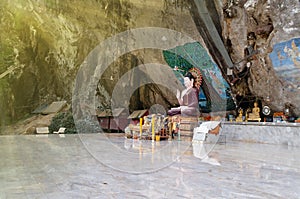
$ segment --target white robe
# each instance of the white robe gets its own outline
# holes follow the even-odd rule
[[[206,137],[210,130],[215,129],[220,123],[220,121],[207,121],[209,122],[204,122],[198,127],[194,128],[192,144],[193,150],[193,155],[198,158],[199,158],[204,162],[214,165],[220,165],[220,163],[216,160],[212,158],[208,157],[208,152],[205,150],[204,143],[203,143],[206,139]]]

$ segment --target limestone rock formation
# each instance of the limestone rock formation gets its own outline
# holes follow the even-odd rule
[[[286,77],[279,75],[282,73],[274,63],[274,58],[272,58],[271,53],[276,50],[278,55],[279,50],[274,48],[276,44],[288,41],[299,36],[299,24],[298,20],[300,4],[298,0],[288,2],[280,0],[276,1],[266,1],[262,0],[258,1],[247,0],[239,1],[229,0],[224,2],[216,1],[220,7],[225,8],[223,11],[222,34],[228,50],[234,63],[238,63],[235,68],[235,73],[238,80],[232,88],[235,94],[241,98],[251,94],[257,99],[262,100],[264,104],[271,106],[275,110],[282,111],[285,104],[293,104],[294,110],[299,115],[300,86],[299,88],[299,70],[295,64],[293,64],[295,78],[292,78],[292,81],[286,81],[291,78],[290,74]],[[227,12],[232,12],[236,14],[229,17]],[[245,59],[251,52],[253,55]],[[296,50],[299,53],[299,46]]]

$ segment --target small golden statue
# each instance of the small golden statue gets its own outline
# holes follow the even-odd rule
[[[238,112],[239,112],[239,114],[237,118],[236,117],[236,122],[243,122],[243,110],[241,107]]]
[[[258,107],[258,103],[256,102],[254,102],[254,107],[252,109],[252,113],[249,113],[248,118],[247,120],[250,121],[248,120],[252,121],[256,121],[260,122],[261,121],[260,114],[260,108]]]

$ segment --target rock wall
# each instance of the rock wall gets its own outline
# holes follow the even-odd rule
[[[0,24],[1,51],[0,58],[0,126],[5,125],[25,117],[41,104],[49,103],[55,100],[64,99],[71,103],[73,85],[78,69],[90,51],[107,38],[131,28],[148,27],[163,27],[181,30],[199,39],[199,35],[193,24],[185,1],[180,2],[155,0],[150,1],[130,0],[101,0],[73,1],[66,0],[14,1],[5,0],[1,1]],[[150,62],[157,62],[164,63],[160,52],[150,53],[146,49],[124,55],[106,71],[99,83],[106,88],[100,88],[100,94],[104,97],[110,92],[120,76],[130,69],[138,64]],[[149,107],[153,101],[163,101],[166,107],[175,103],[174,96],[169,98],[160,95],[166,92],[156,88],[148,89],[142,88],[132,97],[137,103],[131,105],[131,110]],[[105,99],[108,104],[110,99]],[[147,96],[153,96],[151,100]],[[144,95],[138,93],[143,91]]]
[[[289,82],[279,74],[283,72],[275,69],[270,55],[273,49],[276,44],[290,40],[290,39],[299,37],[299,24],[298,20],[300,5],[299,1],[294,0],[289,2],[281,0],[268,1],[264,0],[255,1],[251,0],[237,0],[219,1],[215,1],[219,8],[219,12],[221,16],[223,30],[222,35],[228,50],[234,63],[236,63],[234,71],[234,79],[232,89],[236,97],[240,99],[247,99],[261,100],[263,104],[268,105],[275,111],[282,111],[286,104],[292,105],[295,114],[300,114],[299,103],[300,97],[299,82],[299,78],[293,78],[293,82]],[[300,74],[298,70],[294,70],[295,74]],[[297,59],[300,59],[299,53]]]

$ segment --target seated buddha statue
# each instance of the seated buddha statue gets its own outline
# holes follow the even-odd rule
[[[258,103],[256,102],[254,102],[254,108],[253,106],[252,111],[253,112],[249,113],[248,118],[248,120],[256,120],[260,122],[261,118],[260,117],[260,108],[258,107]]]
[[[184,83],[185,89],[180,93],[179,89],[178,91],[177,89],[177,94],[176,96],[180,105],[180,107],[175,107],[168,111],[168,115],[172,116],[175,115],[181,114],[183,116],[199,116],[200,112],[199,111],[199,91],[197,87],[195,85],[195,77],[189,72],[185,75],[184,79]]]

